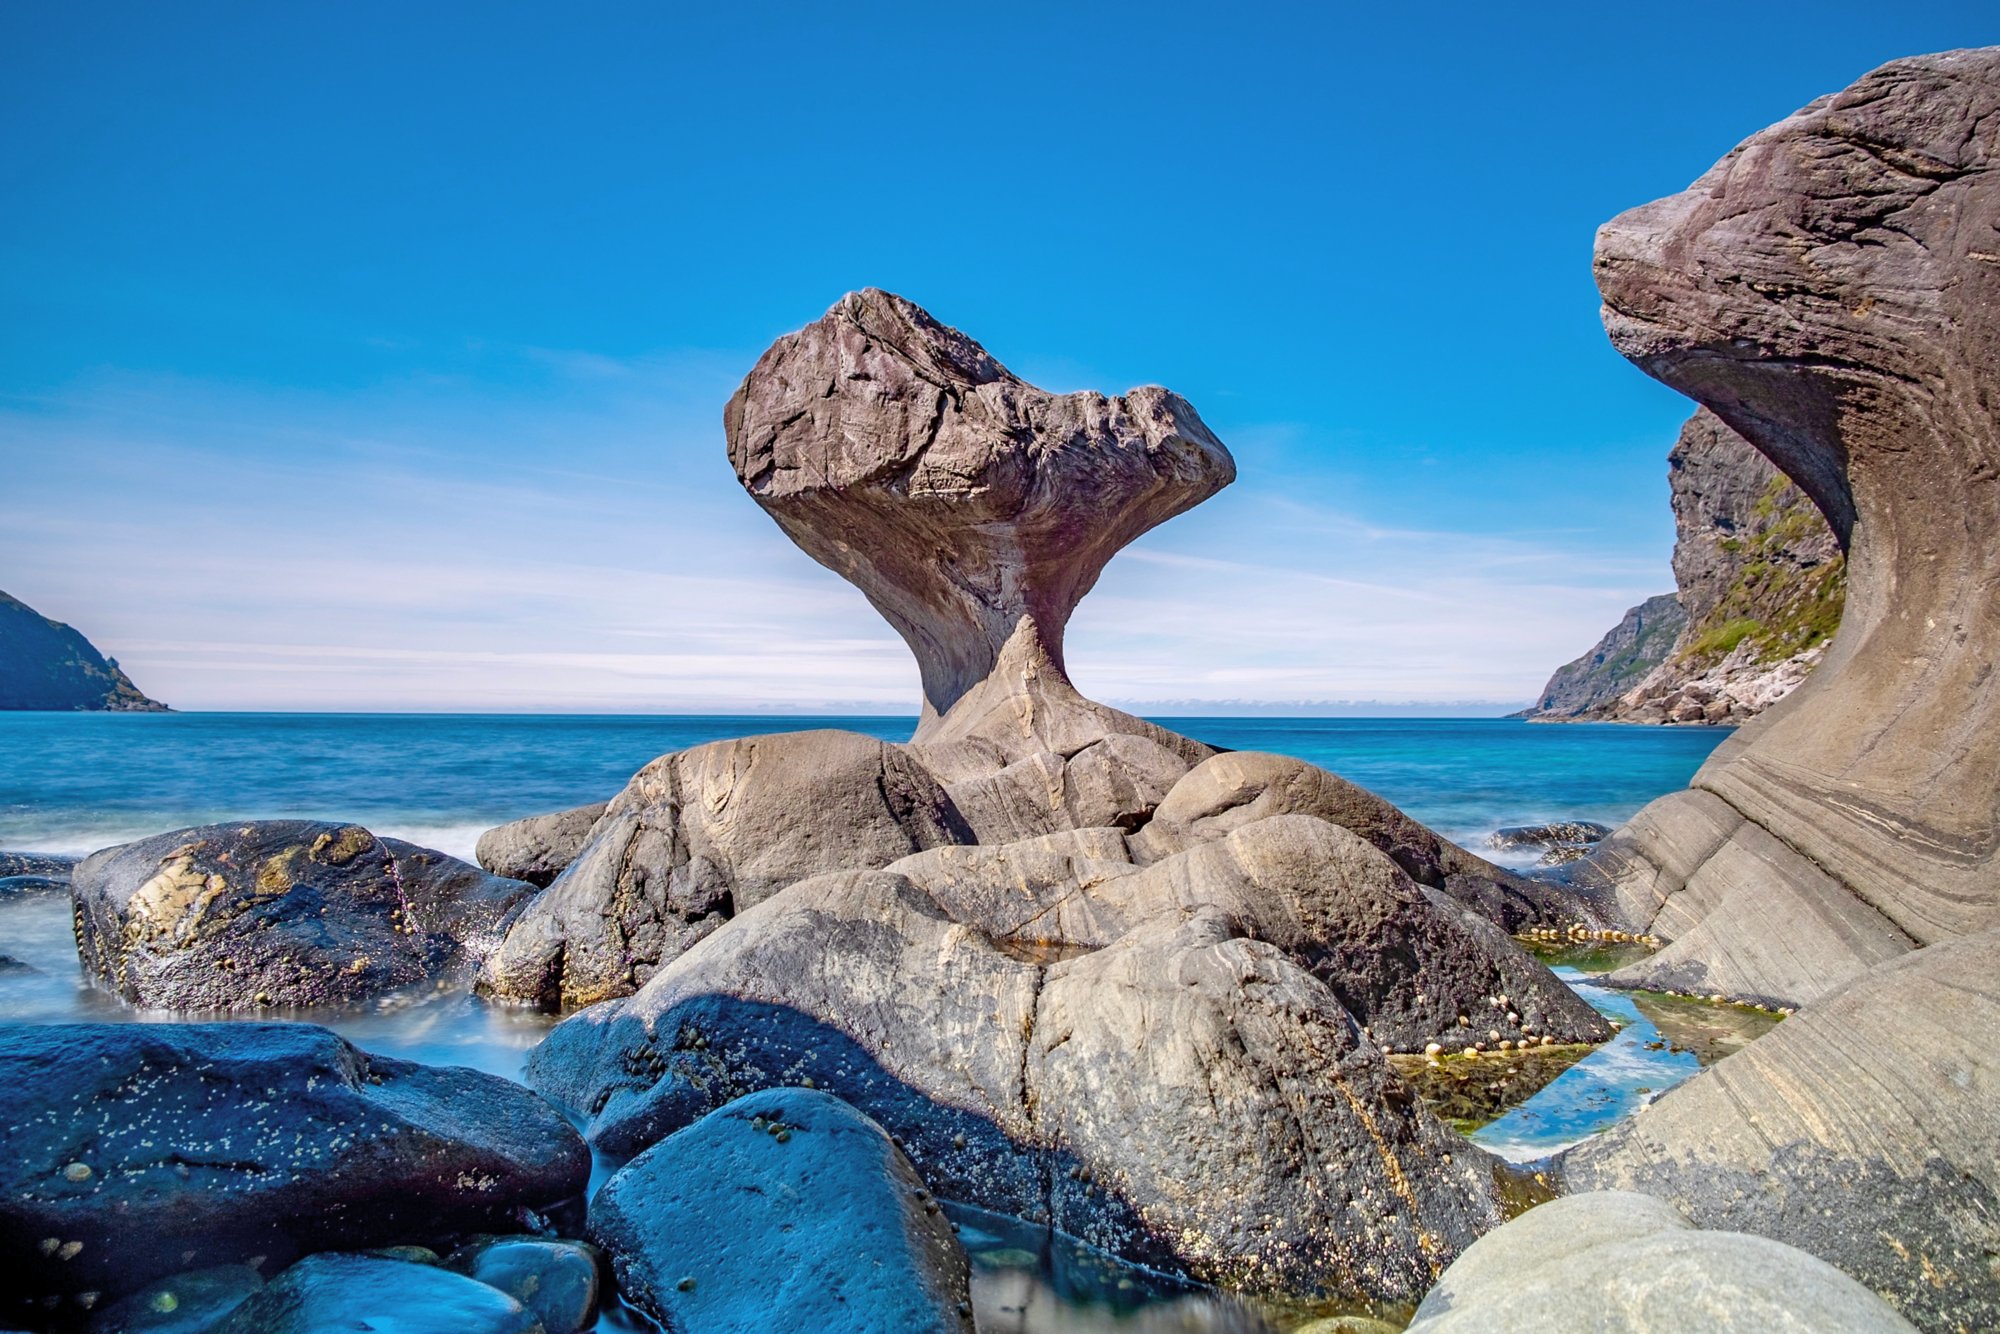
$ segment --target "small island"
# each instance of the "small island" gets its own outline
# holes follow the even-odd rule
[[[51,619],[4,592],[0,592],[0,710],[29,711],[169,712],[169,707],[143,694],[113,659],[105,657],[86,637],[71,626]]]

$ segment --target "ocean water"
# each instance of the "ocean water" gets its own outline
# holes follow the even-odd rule
[[[481,831],[509,819],[604,799],[655,756],[716,739],[797,728],[842,727],[897,741],[908,738],[913,719],[865,718],[174,714],[170,715],[0,714],[0,849],[81,853],[170,829],[224,820],[279,817],[338,819],[468,858]],[[1220,746],[1286,753],[1324,766],[1389,798],[1417,818],[1481,852],[1486,835],[1501,825],[1578,818],[1617,824],[1652,798],[1683,786],[1724,733],[1714,730],[1532,725],[1508,720],[1161,718],[1162,723]],[[1265,1309],[1112,1263],[1042,1232],[967,1218],[965,1235],[973,1257],[975,1322],[983,1334],[1091,1334],[1101,1330],[1262,1334],[1295,1328],[1309,1313]],[[1619,1036],[1473,1138],[1508,1158],[1535,1158],[1602,1128],[1699,1067],[1694,1054],[1662,1038],[1634,1002],[1571,971],[1572,985],[1627,1025]],[[470,1066],[513,1079],[555,1018],[428,986],[352,1009],[258,1013],[325,1024],[370,1051],[432,1063]],[[186,1017],[136,1011],[85,981],[77,964],[66,895],[0,897],[0,952],[28,966],[0,969],[0,1022],[153,1021]],[[644,1323],[615,1307],[599,1322],[600,1331],[637,1331]],[[1408,1312],[1372,1311],[1398,1324]]]
[[[481,831],[514,818],[607,799],[642,765],[661,754],[709,741],[756,733],[832,726],[905,741],[915,722],[907,718],[497,716],[189,713],[150,715],[0,713],[0,848],[81,853],[179,827],[244,818],[300,817],[355,821],[381,833],[468,858]],[[1656,796],[1683,786],[1726,732],[1720,729],[1535,724],[1495,719],[1171,718],[1161,723],[1219,746],[1284,753],[1321,765],[1383,795],[1425,823],[1476,850],[1496,827],[1566,817],[1618,823]]]

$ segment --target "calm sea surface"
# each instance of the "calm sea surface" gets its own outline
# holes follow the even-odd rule
[[[83,853],[165,830],[223,820],[288,816],[351,820],[383,833],[468,858],[480,831],[506,820],[609,798],[637,768],[659,755],[705,742],[753,733],[834,726],[905,741],[914,723],[906,718],[484,716],[196,713],[152,715],[0,713],[0,848]],[[1725,731],[1604,725],[1535,725],[1511,720],[1179,718],[1160,722],[1219,746],[1279,752],[1322,765],[1393,800],[1418,819],[1475,849],[1496,826],[1584,817],[1615,825],[1656,796],[1684,785]]]

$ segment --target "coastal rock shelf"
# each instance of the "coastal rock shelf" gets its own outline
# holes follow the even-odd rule
[[[1653,803],[1572,872],[1627,927],[1666,939],[1666,948],[1611,980],[1804,1008],[1774,1034],[1666,1096],[1645,1118],[1570,1155],[1570,1178],[1583,1185],[1630,1185],[1675,1202],[1698,1223],[1740,1226],[1798,1245],[1868,1283],[1926,1329],[2000,1327],[2000,1061],[1987,1041],[2000,953],[2000,676],[1993,667],[2000,644],[2000,381],[2000,47],[1897,60],[1746,141],[1687,191],[1617,217],[1599,233],[1596,267],[1612,341],[1642,369],[1692,396],[1756,446],[1817,503],[1848,552],[1849,594],[1837,639],[1808,683],[1717,749],[1687,790]]]

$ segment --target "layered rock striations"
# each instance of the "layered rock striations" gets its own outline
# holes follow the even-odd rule
[[[1898,61],[1744,143],[1687,193],[1629,212],[1602,229],[1596,266],[1614,343],[1646,371],[1696,397],[1773,459],[1828,515],[1849,549],[1849,595],[1840,634],[1806,687],[1719,747],[1685,793],[1662,799],[1587,864],[1618,889],[1627,917],[1669,920],[1676,941],[1654,966],[1711,970],[1720,991],[1796,1003],[1827,993],[1890,953],[1984,929],[2000,910],[2000,681],[1992,670],[2000,627],[2000,426],[1994,408],[2000,265],[1990,260],[2000,222],[2000,49]],[[1777,919],[1796,919],[1800,927],[1753,960]]]
[[[1798,687],[1823,656],[1841,617],[1847,571],[1840,543],[1812,500],[1753,447],[1705,408],[1687,421],[1669,458],[1670,493],[1677,526],[1673,562],[1678,592],[1650,599],[1634,609],[1588,655],[1558,670],[1526,717],[1547,721],[1615,721],[1639,723],[1743,723]]]
[[[1859,1277],[1927,1330],[1990,1328],[2000,1321],[1999,1060],[1980,1036],[1992,1020],[2000,961],[2000,678],[2000,411],[2000,47],[1898,60],[1746,141],[1685,193],[1624,214],[1600,231],[1596,268],[1613,342],[1643,369],[1698,399],[1775,462],[1823,510],[1848,552],[1848,595],[1839,634],[1807,684],[1721,745],[1685,791],[1655,802],[1572,871],[1630,925],[1670,940],[1665,950],[1612,979],[1805,1006],[1776,1032],[1665,1096],[1648,1114],[1569,1156],[1572,1184],[1640,1189],[1676,1202],[1698,1225],[1747,1228],[1799,1246]]]
[[[105,658],[79,631],[43,616],[16,599],[0,591],[0,710],[163,712],[166,706],[145,696],[113,661]]]

